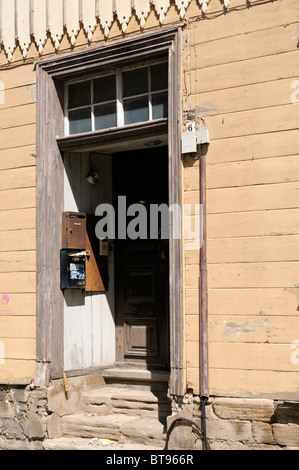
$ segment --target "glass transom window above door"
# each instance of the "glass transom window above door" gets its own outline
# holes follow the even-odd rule
[[[66,86],[65,115],[65,129],[66,135],[73,135],[129,125],[136,123],[150,121],[168,117],[168,62],[165,61],[132,68],[119,68],[112,72],[75,82],[69,82]]]

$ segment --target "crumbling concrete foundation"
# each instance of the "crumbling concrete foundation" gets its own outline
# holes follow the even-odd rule
[[[287,402],[268,399],[232,398],[211,397],[206,404],[206,434],[210,450],[277,450],[281,449],[294,450],[299,450],[299,402]],[[169,435],[168,450],[175,450],[181,449],[198,450],[204,449],[203,439],[197,428],[189,423],[192,421],[203,430],[202,415],[202,407],[200,398],[187,395],[184,399],[180,397],[173,397],[172,405],[173,415],[168,418],[167,426],[169,431],[172,422],[179,418],[186,418],[186,422],[179,420]]]
[[[102,377],[98,375],[84,377],[68,378],[67,385],[61,380],[54,380],[49,387],[37,388],[32,385],[23,386],[11,385],[0,385],[0,450],[43,450],[45,441],[54,440],[62,436],[61,427],[62,418],[81,412],[82,394],[86,391],[105,387],[105,383]],[[222,397],[211,397],[206,403],[206,436],[211,450],[299,450],[299,402],[289,401],[279,401],[270,399]],[[202,415],[202,403],[199,397],[187,394],[183,397],[171,397],[172,403],[172,414],[167,418],[168,442],[168,450],[205,450],[203,437],[199,429],[203,430]],[[171,427],[178,418],[181,419]]]

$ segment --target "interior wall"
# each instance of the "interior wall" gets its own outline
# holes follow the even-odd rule
[[[77,290],[66,290],[64,294],[64,370],[69,371],[113,364],[115,360],[115,323],[114,300],[114,268],[113,251],[109,251],[109,288],[107,293],[94,293]],[[65,176],[64,189],[64,210],[83,212],[94,215],[96,207],[102,203],[112,203],[112,161],[111,156],[95,153],[66,153],[64,157]],[[85,177],[92,171],[96,171],[99,175],[99,183],[90,186]]]

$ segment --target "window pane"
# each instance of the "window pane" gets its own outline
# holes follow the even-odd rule
[[[125,124],[130,124],[149,120],[149,115],[148,98],[136,98],[138,99],[127,100],[124,104]]]
[[[166,93],[161,93],[163,94],[153,95],[152,97],[152,101],[153,119],[167,118],[168,116],[168,94]]]
[[[89,105],[91,104],[91,84],[90,80],[85,82],[78,83],[70,85],[69,84],[68,91],[69,95],[68,104],[69,109],[73,108],[78,107]]]
[[[167,62],[151,66],[151,91],[157,91],[165,89],[168,89],[168,64]]]
[[[95,115],[95,128],[96,130],[105,129],[112,127],[116,127],[117,123],[116,118],[116,103],[111,103],[113,104],[109,104],[95,107],[94,113]]]
[[[70,134],[77,134],[91,131],[91,112],[90,108],[82,110],[74,111],[73,111],[69,113],[69,122]]]
[[[102,103],[100,102],[115,100],[116,98],[116,76],[114,75],[110,75],[108,76],[102,77],[98,79],[94,80],[94,103]]]
[[[146,93],[148,92],[148,67],[142,68],[126,72],[123,73],[123,96],[126,97]]]

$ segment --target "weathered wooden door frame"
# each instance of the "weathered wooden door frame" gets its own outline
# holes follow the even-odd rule
[[[39,62],[37,66],[37,245],[37,355],[36,384],[48,385],[52,376],[63,376],[63,311],[64,301],[60,286],[60,269],[59,248],[61,244],[61,215],[63,211],[64,171],[61,150],[69,150],[83,146],[87,147],[108,137],[103,131],[93,133],[84,137],[64,137],[63,93],[65,80],[76,74],[88,74],[100,69],[116,64],[140,61],[164,54],[169,60],[169,111],[168,128],[169,164],[169,204],[182,204],[181,162],[180,145],[180,91],[181,63],[180,56],[181,42],[180,27],[139,35],[104,46],[62,56]],[[175,395],[184,395],[183,342],[183,249],[182,240],[170,238],[170,277],[169,281],[170,315],[170,392]],[[148,131],[154,133],[157,126],[166,128],[164,122],[152,125],[136,126],[135,133]],[[133,126],[128,131],[123,127],[114,132],[114,138],[125,139],[132,133]],[[174,231],[171,225],[170,234]]]

